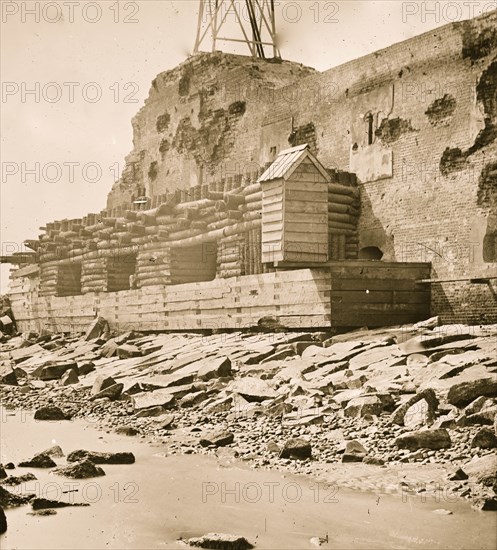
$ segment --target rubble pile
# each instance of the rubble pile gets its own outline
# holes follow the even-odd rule
[[[132,332],[113,336],[101,319],[97,319],[84,337],[45,333],[13,337],[0,347],[0,374],[2,405],[34,410],[37,419],[46,421],[82,418],[106,429],[165,443],[169,454],[184,453],[224,454],[250,462],[253,468],[268,467],[308,474],[322,473],[338,464],[345,468],[364,467],[379,470],[410,465],[424,467],[443,466],[447,471],[447,482],[455,494],[473,498],[479,509],[491,509],[496,503],[497,444],[497,326],[437,326],[437,319],[415,325],[373,330],[363,329],[339,335],[317,332],[238,333],[205,335],[181,333],[169,334],[143,334]],[[80,451],[68,458],[68,471],[97,463],[109,463],[108,457]],[[49,456],[36,456],[36,460],[51,462]],[[126,463],[130,458],[123,455],[115,460]]]

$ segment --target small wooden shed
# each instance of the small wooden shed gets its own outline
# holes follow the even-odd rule
[[[308,145],[304,144],[281,152],[273,163],[259,178],[262,190],[262,262],[275,264],[288,262],[305,265],[307,263],[326,262],[328,258],[328,185],[330,178],[328,172],[310,151]]]

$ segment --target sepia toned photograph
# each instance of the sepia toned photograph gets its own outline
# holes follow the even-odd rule
[[[0,550],[313,550],[497,550],[497,0],[0,0]]]

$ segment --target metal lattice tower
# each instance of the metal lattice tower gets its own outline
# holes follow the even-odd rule
[[[212,40],[211,49],[215,52],[219,42],[231,42],[244,43],[248,45],[251,55],[256,58],[280,57],[280,52],[276,44],[276,32],[274,0],[199,0],[199,13],[197,34],[193,53],[199,53],[202,45]],[[234,18],[241,29],[242,35],[238,37],[222,36],[220,31]]]

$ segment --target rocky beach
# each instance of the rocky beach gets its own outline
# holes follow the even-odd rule
[[[302,475],[325,484],[331,498],[338,491],[352,489],[376,495],[394,494],[397,499],[431,499],[443,514],[449,503],[469,501],[475,513],[497,510],[497,417],[497,326],[438,325],[437,318],[413,325],[374,330],[363,329],[336,335],[323,332],[279,332],[276,326],[253,332],[212,334],[111,334],[104,319],[97,318],[85,335],[31,334],[6,338],[1,346],[1,405],[8,411],[33,411],[36,423],[69,424],[71,420],[88,424],[128,440],[160,445],[168,457],[199,454],[231,465],[242,464],[251,469]],[[53,449],[40,448],[21,465],[79,479],[105,475],[107,464],[134,466],[134,455],[128,451],[98,453],[91,449],[64,449],[68,454],[63,464],[52,456]],[[0,469],[1,505],[6,508],[32,501],[33,497],[12,490],[28,481],[3,465]],[[58,507],[56,502],[43,503],[44,511]],[[214,539],[203,547],[219,547]]]

